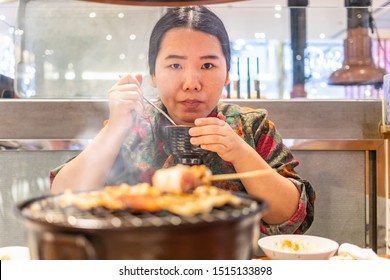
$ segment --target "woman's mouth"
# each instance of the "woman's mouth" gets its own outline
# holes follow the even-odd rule
[[[184,106],[187,110],[194,110],[199,108],[199,107],[203,102],[196,100],[184,100],[186,101],[181,101],[180,104]]]

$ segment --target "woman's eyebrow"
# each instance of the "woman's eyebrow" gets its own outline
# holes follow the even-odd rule
[[[179,55],[175,55],[171,54],[173,55],[169,55],[165,57],[165,60],[174,59],[184,59],[182,60],[189,58],[186,56]],[[215,55],[207,55],[203,56],[200,56],[200,59],[219,59],[219,56]]]
[[[169,55],[165,57],[165,60],[170,59],[187,59],[187,56],[175,55]]]
[[[201,56],[200,59],[219,59],[219,56],[215,55],[208,55],[204,56]]]

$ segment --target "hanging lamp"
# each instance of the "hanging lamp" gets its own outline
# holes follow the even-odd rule
[[[345,0],[345,5],[347,9],[348,20],[347,25],[347,37],[344,41],[344,59],[342,67],[331,74],[328,80],[328,85],[341,85],[345,86],[354,85],[373,85],[379,87],[383,84],[383,77],[386,73],[386,70],[375,65],[372,56],[372,42],[368,30],[371,23],[371,16],[368,9],[371,5],[371,0]]]

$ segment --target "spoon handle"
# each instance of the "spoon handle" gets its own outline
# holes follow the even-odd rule
[[[170,116],[158,107],[150,100],[144,96],[143,95],[143,99],[147,102],[157,110],[169,120],[172,124],[176,126],[176,124],[170,117]]]
[[[169,120],[172,124],[176,126],[176,123],[169,117],[170,116],[158,107],[150,100],[144,96],[143,95],[143,99],[157,110]],[[121,78],[125,75],[123,74],[119,74],[119,78]]]

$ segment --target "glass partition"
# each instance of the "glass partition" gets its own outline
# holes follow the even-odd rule
[[[20,0],[15,38],[16,53],[15,86],[19,98],[46,98],[50,99],[105,98],[108,90],[115,82],[121,73],[134,72],[144,73],[145,78],[143,85],[145,94],[150,97],[156,97],[156,93],[150,86],[148,80],[147,51],[149,35],[154,24],[167,8],[159,7],[127,6],[76,1],[54,0]],[[367,83],[334,86],[329,84],[329,77],[333,72],[342,67],[344,59],[344,41],[347,37],[347,9],[344,5],[344,1],[331,1],[331,7],[312,0],[307,7],[290,7],[280,1],[243,1],[228,4],[210,5],[211,9],[221,17],[225,24],[231,37],[232,57],[231,73],[232,81],[226,88],[224,98],[257,99],[287,99],[294,98],[293,92],[297,73],[296,60],[300,60],[301,81],[304,94],[297,97],[312,99],[362,99],[381,98],[382,92],[380,85]],[[390,67],[390,6],[384,6],[386,1],[374,1],[374,5],[368,9],[372,17],[371,25],[367,29],[372,48],[370,52],[375,65],[389,71]],[[294,44],[300,44],[304,51],[301,56],[295,53]],[[294,17],[292,9],[299,12],[298,18]]]
[[[16,9],[8,5],[6,6],[2,7],[0,5],[0,98],[8,98],[13,97],[13,82],[15,75],[15,54],[14,43],[15,25],[14,25],[16,14]]]

